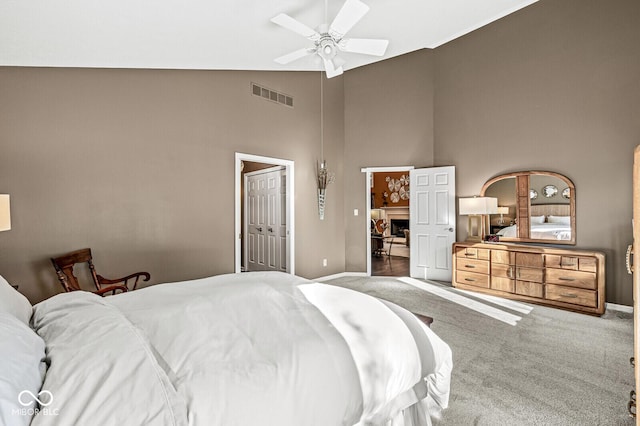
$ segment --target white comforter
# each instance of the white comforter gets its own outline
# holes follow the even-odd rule
[[[432,411],[448,406],[451,353],[449,347],[429,329],[402,308],[350,290],[314,283],[292,275],[268,272],[224,275],[192,281],[159,285],[104,299],[87,292],[63,293],[34,306],[33,327],[45,340],[49,366],[42,389],[52,393],[54,402],[34,418],[32,425],[113,425],[300,426],[429,424],[429,417],[421,410],[428,405]]]
[[[549,223],[545,222],[538,224],[532,224],[530,230],[530,234],[529,238],[534,239],[571,240],[571,226],[569,225],[557,223]],[[513,225],[503,228],[497,232],[498,235],[504,237],[517,237],[517,225]]]

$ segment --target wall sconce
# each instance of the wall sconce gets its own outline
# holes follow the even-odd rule
[[[497,198],[489,197],[475,197],[471,198],[459,198],[459,214],[468,216],[467,241],[483,241],[484,237],[486,234],[486,215],[497,213],[498,208],[497,203]]]
[[[327,170],[326,161],[322,160],[319,164],[317,168],[318,197],[318,201],[319,215],[320,220],[324,220],[324,216],[326,195],[326,188],[328,184],[333,183],[335,175]]]
[[[500,218],[498,219],[497,224],[502,226],[505,223],[504,216],[502,215],[510,213],[509,212],[509,207],[505,207],[499,206],[497,209],[497,213],[500,214]]]
[[[0,194],[0,231],[6,231],[11,229],[10,203],[10,196],[7,194]]]

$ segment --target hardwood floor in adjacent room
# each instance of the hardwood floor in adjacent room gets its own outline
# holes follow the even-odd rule
[[[372,256],[371,261],[371,272],[372,276],[409,276],[410,270],[409,257],[393,256],[381,255],[383,256]]]

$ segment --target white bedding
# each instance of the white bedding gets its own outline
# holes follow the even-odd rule
[[[571,226],[566,224],[558,223],[552,223],[544,222],[542,223],[532,223],[530,230],[530,239],[542,239],[565,240],[571,240]],[[513,225],[501,229],[497,234],[502,237],[517,237],[517,225]]]
[[[104,299],[85,291],[61,294],[34,306],[33,327],[46,343],[48,369],[42,389],[51,392],[54,401],[47,408],[52,415],[36,415],[31,425],[85,424],[104,425],[181,425],[234,426],[256,425],[299,426],[365,425],[423,426],[431,423],[424,410],[434,413],[448,405],[451,356],[449,347],[413,315],[394,305],[351,290],[314,283],[288,274],[257,272],[225,275],[185,282],[158,285]]]

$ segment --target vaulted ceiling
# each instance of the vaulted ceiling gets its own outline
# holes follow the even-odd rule
[[[198,69],[247,70],[323,70],[323,65],[317,56],[310,56],[286,65],[276,64],[273,59],[303,47],[313,47],[312,42],[269,21],[279,13],[285,13],[314,29],[327,18],[329,24],[342,5],[344,0],[242,0],[228,1],[198,0],[92,0],[36,1],[7,0],[0,3],[0,66],[19,66]],[[341,53],[346,70],[424,48],[434,48],[531,4],[537,0],[363,0],[371,9],[347,35],[356,38],[382,38],[391,41],[384,57]]]

